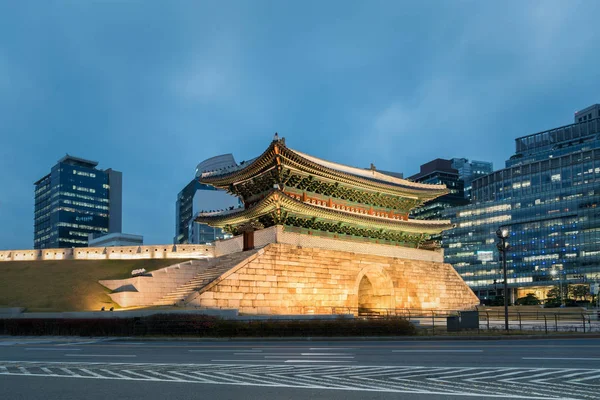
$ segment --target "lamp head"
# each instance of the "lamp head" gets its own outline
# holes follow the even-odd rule
[[[504,228],[499,228],[496,232],[497,237],[502,239],[506,239],[509,235],[509,233],[508,229]]]

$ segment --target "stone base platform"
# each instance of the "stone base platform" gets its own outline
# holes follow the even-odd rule
[[[186,300],[186,304],[209,308],[237,308],[241,314],[331,314],[354,313],[360,310],[384,313],[390,309],[427,309],[462,310],[471,308],[479,304],[479,300],[450,265],[436,262],[400,259],[396,258],[296,246],[278,243],[268,245],[247,260],[224,274]]]
[[[256,232],[259,250],[239,252],[240,237],[216,243],[217,257],[207,263],[210,267],[197,269],[195,278],[190,274],[177,280],[174,275],[184,270],[171,268],[168,275],[171,282],[178,282],[178,289],[168,284],[171,295],[162,290],[161,300],[155,295],[144,296],[144,288],[132,282],[102,282],[106,286],[112,288],[119,287],[120,291],[110,296],[116,301],[127,299],[125,306],[140,306],[166,303],[205,308],[236,309],[245,314],[357,314],[359,310],[367,312],[384,313],[392,309],[431,310],[467,310],[479,304],[479,300],[450,265],[442,262],[443,254],[438,251],[413,249],[379,244],[360,243],[334,238],[323,238],[296,232],[288,232],[281,225]],[[159,279],[168,274],[161,274],[159,269],[153,276]],[[161,286],[159,281],[152,285],[147,288]],[[125,294],[129,290],[137,293],[132,296]]]

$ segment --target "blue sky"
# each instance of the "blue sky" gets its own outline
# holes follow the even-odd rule
[[[177,192],[193,177],[195,164],[211,156],[231,152],[240,161],[257,156],[269,143],[275,131],[286,137],[288,146],[316,156],[359,167],[374,164],[380,169],[404,172],[406,176],[417,172],[419,165],[435,158],[463,157],[493,161],[496,169],[514,152],[514,138],[570,123],[575,110],[600,101],[600,32],[597,28],[600,2],[591,1],[367,1],[121,1],[33,0],[0,4],[0,249],[33,247],[33,182],[44,175],[66,153],[99,161],[99,167],[122,170],[124,181],[124,232],[144,235],[146,243],[172,243]]]

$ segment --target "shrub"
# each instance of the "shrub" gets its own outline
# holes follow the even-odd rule
[[[212,316],[200,315],[160,314],[147,317],[133,318],[63,319],[10,319],[0,320],[0,333],[12,335],[59,335],[82,336],[133,336],[156,335],[214,337],[263,337],[356,336],[381,336],[412,335],[416,333],[416,328],[404,318],[394,318],[375,320],[352,319],[304,320],[223,320]]]

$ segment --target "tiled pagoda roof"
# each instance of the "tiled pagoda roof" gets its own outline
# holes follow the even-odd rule
[[[275,140],[270,145],[260,156],[246,163],[214,171],[207,171],[202,173],[199,179],[203,183],[209,184],[219,188],[226,189],[233,185],[247,181],[282,166],[309,174],[324,180],[329,180],[364,190],[397,196],[417,198],[427,201],[448,193],[445,185],[424,184],[410,181],[381,173],[374,170],[368,170],[349,166],[320,159],[292,149],[288,148],[282,140]]]
[[[217,227],[224,227],[228,225],[237,225],[277,211],[310,216],[335,223],[365,226],[375,229],[420,234],[437,234],[444,230],[451,228],[450,221],[408,220],[394,219],[355,212],[343,211],[302,201],[292,197],[279,190],[272,190],[267,196],[248,209],[237,209],[220,212],[199,213],[196,218],[196,222],[205,223]]]

